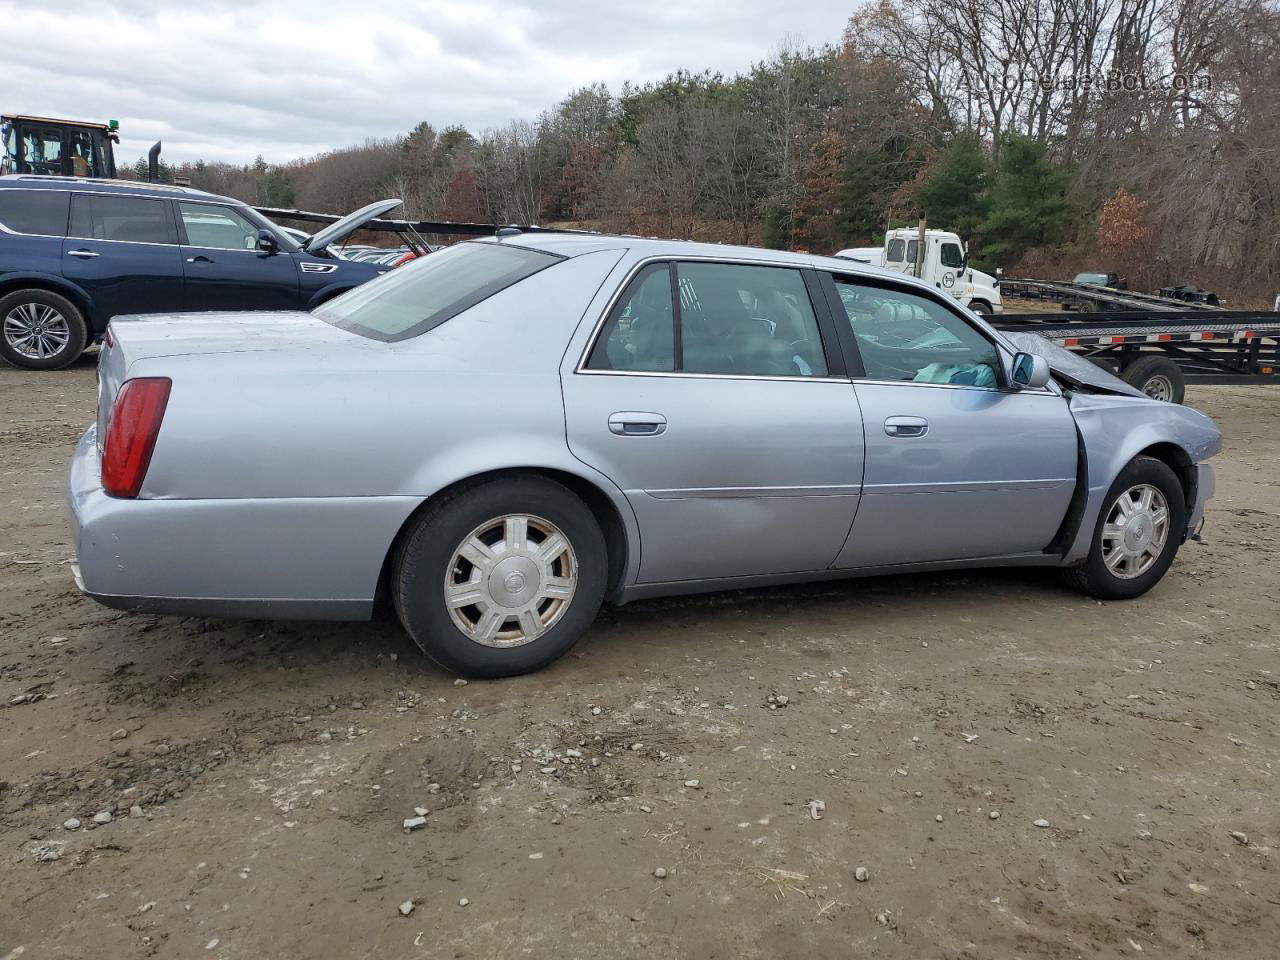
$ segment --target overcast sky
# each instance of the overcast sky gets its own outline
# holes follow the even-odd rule
[[[812,45],[839,41],[853,2],[744,0],[595,0],[419,0],[306,0],[205,0],[177,3],[149,0],[63,0],[50,4],[0,0],[0,31],[5,43],[3,111],[99,121],[119,119],[123,139],[117,155],[128,163],[161,138],[166,158],[174,162],[199,158],[246,162],[261,154],[274,163],[408,130],[424,118],[438,127],[460,122],[473,132],[516,119],[531,119],[576,87],[602,80],[616,93],[624,81],[654,81],[681,67],[737,73],[768,54],[786,34]]]

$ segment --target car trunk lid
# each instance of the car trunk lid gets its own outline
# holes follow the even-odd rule
[[[98,365],[98,410],[97,433],[100,446],[103,441],[112,408],[121,386],[129,377],[130,367],[138,360],[176,356],[234,354],[267,351],[287,351],[295,353],[346,347],[365,349],[380,346],[375,342],[339,329],[308,313],[300,312],[213,312],[193,314],[164,314],[113,317],[104,340]]]

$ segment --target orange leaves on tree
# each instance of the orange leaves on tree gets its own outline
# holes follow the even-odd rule
[[[1117,261],[1128,261],[1144,255],[1150,245],[1151,233],[1144,221],[1143,214],[1144,204],[1121,187],[1105,204],[1099,217],[1096,235],[1098,246],[1102,252]]]

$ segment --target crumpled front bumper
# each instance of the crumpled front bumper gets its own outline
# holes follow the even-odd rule
[[[1211,463],[1201,463],[1196,465],[1197,471],[1196,495],[1189,514],[1187,528],[1185,536],[1189,539],[1200,540],[1200,532],[1204,524],[1206,504],[1214,495],[1216,491],[1216,473]]]

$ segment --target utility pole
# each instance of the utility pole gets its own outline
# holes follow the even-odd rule
[[[913,275],[917,278],[922,277],[922,267],[925,249],[926,222],[926,218],[921,218],[919,222],[918,233],[918,240]]]

